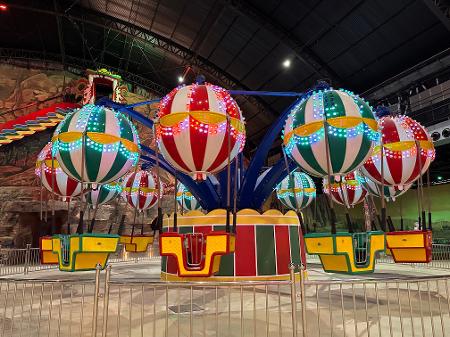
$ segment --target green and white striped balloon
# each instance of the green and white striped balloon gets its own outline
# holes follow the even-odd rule
[[[120,183],[112,182],[114,183],[100,185],[95,189],[90,190],[85,196],[88,204],[94,208],[106,203],[116,198],[122,192],[122,188]]]
[[[276,187],[276,191],[277,197],[282,203],[286,207],[290,209],[298,211],[308,206],[316,196],[316,188],[314,182],[310,176],[304,173],[295,171],[289,175],[279,183]]]
[[[78,181],[95,184],[105,184],[116,180],[126,174],[131,167],[137,163],[139,156],[139,140],[137,130],[128,118],[121,113],[107,107],[88,104],[70,113],[64,119],[57,127],[53,136],[54,150],[58,161],[61,167],[69,176]]]
[[[183,184],[179,183],[178,182],[177,191],[177,197],[176,195],[177,201],[179,206],[183,208],[184,211],[201,210],[201,207],[199,202],[198,201],[189,191]]]
[[[286,122],[283,134],[284,145],[286,153],[304,170],[314,176],[323,177],[327,175],[327,152],[329,153],[330,175],[344,175],[355,170],[364,163],[373,151],[374,142],[378,139],[378,126],[371,107],[362,99],[351,92],[342,89],[336,90],[330,88],[313,92],[294,106]],[[328,125],[328,151],[326,150],[325,133],[325,120]]]

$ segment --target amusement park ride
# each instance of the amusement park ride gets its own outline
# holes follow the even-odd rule
[[[57,196],[69,200],[77,196],[81,199],[80,222],[75,233],[61,234],[40,238],[43,263],[59,263],[60,270],[73,271],[94,269],[99,262],[104,268],[109,254],[115,251],[120,241],[131,252],[144,252],[153,242],[154,235],[144,234],[143,225],[139,234],[135,231],[136,217],[146,209],[157,206],[158,214],[155,222],[159,231],[159,247],[162,258],[161,279],[169,280],[285,279],[289,277],[288,263],[306,264],[306,253],[319,255],[324,271],[344,273],[365,273],[374,271],[377,252],[391,253],[396,262],[431,262],[431,211],[426,220],[423,199],[423,178],[436,154],[428,132],[417,122],[406,116],[393,116],[381,109],[375,113],[370,105],[356,94],[344,89],[335,90],[322,82],[306,93],[229,91],[198,79],[197,83],[177,87],[161,99],[127,105],[122,96],[119,76],[102,70],[89,73],[89,82],[82,107],[67,113],[57,127],[51,141],[39,154],[36,171],[43,186]],[[234,99],[234,95],[257,95],[290,96],[295,100],[268,130],[248,166],[244,168],[242,151],[245,145],[245,122],[241,110]],[[396,230],[386,213],[385,202],[400,196],[417,180],[421,229],[412,231]],[[96,211],[100,205],[121,195],[135,211],[130,235],[123,235],[124,215],[121,220],[117,234],[112,234],[112,224],[107,233],[94,233]],[[331,213],[331,233],[311,233],[300,212],[316,197],[316,185],[309,175],[323,178],[324,193],[328,196]],[[350,220],[348,209],[363,201],[373,202],[373,197],[381,198],[381,214],[370,230],[355,227]],[[162,187],[160,179],[161,169],[175,177],[174,213],[163,216],[161,207]],[[263,167],[270,149],[281,132],[283,141],[281,160],[263,172]],[[156,141],[155,149],[140,144],[138,132],[131,120],[153,130]],[[275,188],[278,198],[289,211],[283,215],[278,209],[260,213],[263,204]],[[348,232],[337,232],[334,202],[345,206]],[[153,121],[132,109],[137,106],[159,102],[158,117]],[[111,87],[112,97],[96,97],[98,85]],[[95,210],[85,231],[84,225],[85,207]]]

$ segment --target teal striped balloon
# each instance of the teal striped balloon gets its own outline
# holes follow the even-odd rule
[[[293,107],[291,113],[287,119],[283,133],[283,139],[286,153],[305,171],[314,176],[323,177],[328,174],[327,152],[329,153],[330,175],[344,175],[355,170],[364,163],[373,151],[374,142],[378,139],[378,126],[371,107],[362,99],[351,92],[342,89],[336,90],[330,88],[313,92]],[[325,121],[328,125],[328,152],[325,141]]]
[[[69,176],[78,181],[95,184],[105,184],[115,181],[127,173],[130,168],[137,163],[139,156],[139,140],[137,130],[128,118],[121,113],[107,107],[88,104],[70,113],[66,117],[56,128],[53,138],[55,155],[61,167]]]
[[[286,207],[293,210],[298,211],[308,206],[316,196],[316,188],[314,182],[310,176],[304,173],[295,171],[293,172],[280,182],[276,187],[276,191],[277,197],[282,203]]]
[[[122,190],[121,184],[113,182],[109,184],[100,185],[95,189],[90,190],[85,196],[87,203],[94,208],[106,203],[114,199],[121,194]]]
[[[177,194],[176,198],[179,206],[183,208],[184,211],[200,210],[202,209],[199,202],[198,201],[189,191],[183,184],[179,183],[178,182],[177,190]]]

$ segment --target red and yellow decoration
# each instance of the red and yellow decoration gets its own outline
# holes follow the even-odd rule
[[[74,103],[65,103],[61,102],[52,105],[48,107],[34,112],[20,117],[6,123],[0,124],[0,146],[23,138],[36,132],[45,130],[45,129],[56,126],[65,117],[66,113],[72,109],[79,107],[79,105]]]
[[[237,214],[237,221],[234,252],[221,256],[219,267],[216,273],[210,276],[181,276],[178,271],[177,257],[173,256],[163,256],[161,279],[166,280],[198,280],[228,281],[239,280],[276,280],[289,279],[289,266],[291,262],[298,264],[302,261],[306,263],[302,236],[298,216],[294,211],[289,211],[283,215],[279,210],[269,210],[262,214],[253,209],[242,209]],[[220,236],[224,234],[226,222],[226,210],[218,209],[205,214],[199,211],[192,211],[182,215],[178,214],[177,219],[178,233],[182,235],[193,234],[190,238],[194,241],[189,244],[195,249],[190,249],[191,261],[195,263],[200,258],[199,253],[204,254],[195,241],[217,232],[217,247],[221,249],[225,247],[225,238]],[[165,217],[163,221],[163,232],[170,234],[173,230],[173,217]],[[179,260],[183,258],[182,252],[178,251]],[[211,261],[214,272],[214,261]]]

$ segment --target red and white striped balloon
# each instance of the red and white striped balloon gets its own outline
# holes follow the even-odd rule
[[[58,196],[63,198],[63,200],[79,195],[81,192],[81,183],[69,177],[61,168],[55,157],[52,157],[52,142],[48,142],[38,155],[36,164],[35,173],[41,180],[43,185],[48,191],[53,192]]]
[[[397,197],[398,197],[405,193],[413,184],[408,184],[401,187],[401,189],[397,186],[385,186],[382,194],[381,189],[381,185],[377,183],[366,177],[363,177],[362,184],[363,188],[370,194],[374,196],[379,197],[383,194],[386,200],[387,201],[391,201],[389,200],[395,201]]]
[[[362,188],[361,177],[355,172],[351,172],[338,182],[332,177],[331,187],[328,183],[328,179],[326,176],[323,180],[324,193],[329,194],[334,201],[349,208],[363,201],[367,193],[365,189]]]
[[[157,180],[153,173],[143,170],[138,170],[137,172],[133,172],[127,175],[124,180],[123,185],[123,194],[129,205],[130,205],[138,211],[141,212],[152,207],[157,203],[158,197],[158,193],[155,181]],[[160,194],[162,194],[162,190],[160,190]]]
[[[403,115],[394,117],[388,116],[384,117],[379,120],[380,129],[382,136],[384,152],[383,164],[384,166],[384,184],[388,186],[398,186],[400,191],[404,185],[407,185],[418,179],[420,175],[426,172],[435,157],[435,150],[430,136],[426,129],[412,118]],[[373,154],[366,162],[361,169],[362,174],[381,184],[381,158],[380,143],[375,148]],[[422,170],[419,169],[421,164]]]
[[[178,170],[191,175],[197,180],[205,180],[208,173],[215,173],[221,170],[227,165],[229,156],[231,161],[243,148],[245,143],[245,129],[244,120],[239,107],[235,101],[225,89],[211,84],[205,83],[177,87],[161,100],[159,110],[159,123],[156,127],[156,137],[158,146],[165,159]]]

